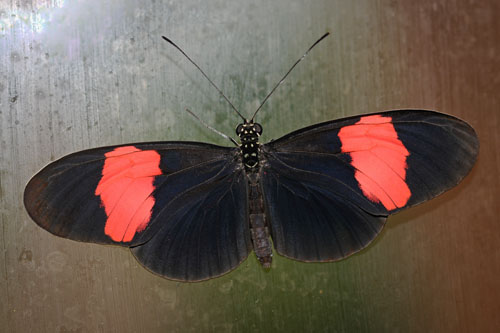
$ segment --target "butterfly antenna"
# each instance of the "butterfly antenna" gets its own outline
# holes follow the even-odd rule
[[[239,147],[238,143],[231,137],[228,136],[219,131],[214,128],[213,128],[207,124],[202,120],[195,114],[190,110],[187,108],[184,110],[186,111],[195,118],[202,124],[206,127],[214,132],[219,135],[229,140],[234,143],[237,147]]]
[[[251,119],[252,123],[256,115],[268,99],[274,92],[284,81],[286,78],[290,73],[298,64],[298,63],[302,61],[313,48],[331,33],[327,32],[314,43],[309,48],[291,67],[288,71],[283,77],[263,100],[260,105],[254,113]]]
[[[243,121],[246,121],[245,117],[242,116],[242,115],[225,95],[217,86],[205,73],[185,52],[171,40],[164,36],[162,36],[162,38],[173,46],[178,50],[196,67],[211,84],[219,93],[230,105],[235,112],[241,117]]]

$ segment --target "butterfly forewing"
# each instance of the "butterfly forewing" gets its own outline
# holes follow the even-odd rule
[[[475,161],[479,146],[476,134],[470,126],[457,118],[431,111],[403,110],[347,118],[315,125],[289,134],[262,147],[264,163],[261,172],[263,191],[272,231],[273,242],[278,252],[289,257],[307,261],[327,261],[340,259],[365,247],[381,230],[387,215],[430,199],[454,186],[469,172]]]

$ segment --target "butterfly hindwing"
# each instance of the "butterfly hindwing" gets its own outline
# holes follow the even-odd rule
[[[288,257],[304,261],[331,261],[340,259],[360,250],[376,237],[384,225],[386,217],[369,214],[354,202],[348,199],[353,194],[344,192],[348,190],[345,185],[330,177],[314,172],[298,169],[273,157],[269,157],[267,165],[262,174],[262,183],[266,205],[266,211],[271,227],[271,233],[274,245],[278,253]]]
[[[202,183],[191,191],[184,191],[175,198],[171,199],[167,189],[161,187],[155,192],[158,199],[158,206],[157,219],[164,221],[155,231],[155,236],[145,244],[133,248],[132,251],[139,261],[151,270],[159,274],[176,280],[189,281],[197,281],[221,275],[236,267],[246,258],[251,250],[251,241],[248,227],[247,182],[243,169],[237,170],[234,164],[227,164],[208,182]]]
[[[178,275],[170,275],[170,269],[158,265],[169,265],[171,258],[184,258],[186,248],[190,247],[202,253],[203,260],[187,266],[182,264],[177,268],[187,280],[207,278],[213,275],[219,275],[235,267],[250,251],[249,231],[247,225],[247,209],[246,184],[243,180],[243,169],[237,159],[239,150],[200,143],[178,142],[142,143],[92,149],[68,155],[50,164],[31,179],[25,190],[24,201],[29,214],[41,227],[59,236],[80,241],[120,245],[134,247],[133,252],[145,266],[166,276],[174,278]],[[182,233],[190,233],[186,241],[179,247],[167,237],[172,230]],[[224,215],[224,220],[232,223],[224,224],[201,218],[206,211],[208,206],[212,215]],[[166,254],[154,252],[165,248],[169,249],[168,260],[159,260]],[[159,238],[167,236],[160,241],[166,242],[161,249],[157,247]],[[218,247],[214,248],[208,238],[212,238]],[[146,251],[149,259],[140,255]],[[227,203],[234,200],[230,210]],[[205,240],[201,244],[193,240]]]
[[[478,153],[478,140],[474,131],[468,124],[454,117],[430,111],[402,110],[341,119],[311,126],[291,133],[262,147],[265,162],[261,172],[263,191],[272,231],[273,242],[278,252],[286,256],[307,261],[330,261],[340,259],[365,247],[381,230],[386,216],[400,210],[428,200],[456,185],[470,171]]]

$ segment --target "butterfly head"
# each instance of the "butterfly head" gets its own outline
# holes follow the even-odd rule
[[[242,144],[249,143],[255,143],[257,142],[259,137],[262,133],[262,126],[259,124],[252,121],[245,120],[245,122],[241,124],[238,125],[236,129],[236,133],[240,139],[242,143]]]

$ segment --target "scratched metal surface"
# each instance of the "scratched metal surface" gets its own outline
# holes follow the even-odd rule
[[[177,332],[302,331],[361,332],[365,331],[442,332],[493,331],[500,328],[500,229],[499,225],[500,169],[500,76],[500,7],[498,1],[328,1],[201,1],[108,1],[35,0],[0,2],[0,295],[0,332]],[[196,140],[228,145],[184,112],[187,106],[208,123],[227,134],[233,134],[238,118],[190,63],[159,37],[164,33],[184,48],[225,92],[243,113],[249,115],[296,58],[326,30],[332,33],[289,77],[258,116],[264,128],[264,142],[297,128],[346,115],[398,108],[427,108],[449,113],[469,121],[477,129],[481,142],[480,158],[474,170],[460,186],[435,200],[390,218],[380,237],[364,251],[342,262],[330,264],[303,264],[276,256],[271,272],[264,272],[253,255],[232,273],[208,282],[189,284],[167,281],[144,270],[126,249],[74,242],[56,237],[34,225],[23,208],[22,193],[28,178],[50,161],[74,151],[104,145],[153,140]]]

